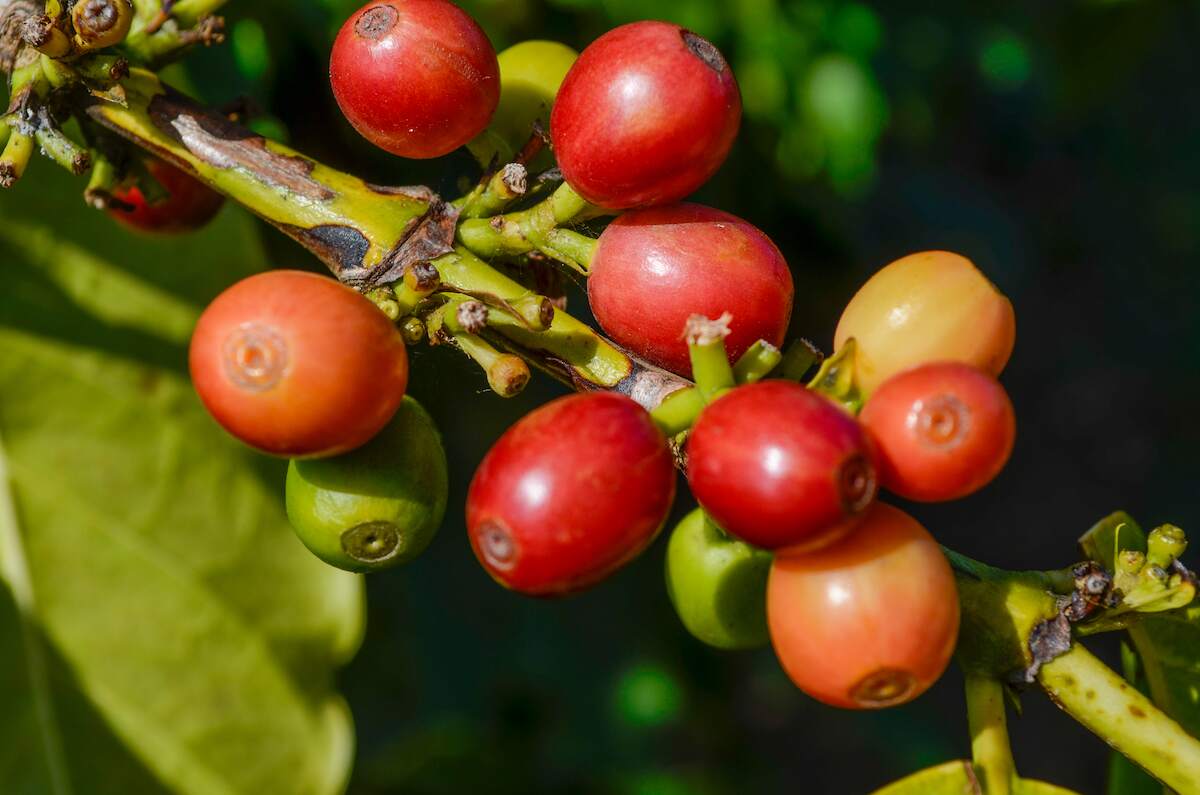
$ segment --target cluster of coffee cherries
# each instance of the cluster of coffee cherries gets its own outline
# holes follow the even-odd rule
[[[549,120],[553,154],[568,185],[594,207],[620,214],[601,234],[589,263],[587,293],[595,319],[616,343],[654,366],[695,381],[651,411],[617,392],[586,392],[552,401],[516,423],[487,452],[470,485],[465,514],[470,543],[486,572],[514,592],[541,597],[566,595],[597,584],[644,551],[662,530],[674,505],[679,468],[699,506],[672,531],[667,554],[667,590],[687,630],[714,647],[737,649],[771,644],[798,687],[832,705],[864,708],[903,703],[924,691],[943,672],[956,642],[959,614],[954,578],[935,540],[912,517],[876,499],[881,488],[915,502],[955,500],[979,490],[1000,472],[1011,453],[1015,430],[1012,406],[997,379],[1014,346],[1015,324],[1011,303],[964,257],[934,250],[905,257],[880,270],[847,305],[835,335],[835,353],[817,371],[779,366],[793,304],[793,277],[777,246],[752,224],[720,210],[680,202],[713,175],[727,156],[740,124],[741,98],[731,70],[714,45],[674,24],[641,21],[609,31],[578,56],[556,43],[526,43],[497,56],[475,21],[447,0],[371,2],[348,20],[334,44],[330,75],[336,99],[354,127],[381,148],[406,157],[435,157],[464,145],[499,152],[515,138],[496,114],[504,63],[556,88]],[[281,270],[252,277],[227,290],[203,313],[191,345],[191,375],[205,405],[226,430],[261,451],[289,458],[287,512],[301,540],[321,559],[351,571],[374,572],[414,558],[431,542],[446,509],[446,455],[427,413],[408,396],[406,345],[395,324],[358,292],[316,275]]]
[[[809,384],[788,378],[740,379],[741,364],[721,342],[737,323],[698,323],[718,341],[692,334],[694,370],[703,404],[690,429],[668,439],[655,417],[627,398],[602,393],[565,397],[532,413],[507,432],[483,460],[468,493],[467,524],[477,556],[492,576],[515,591],[540,596],[570,593],[598,582],[643,550],[655,537],[670,512],[674,496],[673,449],[683,458],[687,483],[699,506],[672,531],[667,554],[667,591],[685,626],[698,638],[721,649],[753,648],[770,642],[792,680],[812,696],[836,706],[867,708],[903,703],[919,695],[941,675],[957,640],[959,613],[954,577],[937,543],[914,518],[876,499],[881,488],[912,501],[958,500],[985,486],[1001,471],[1011,454],[1015,433],[1014,408],[996,378],[1013,348],[1015,328],[1012,306],[967,258],[938,250],[904,257],[879,271],[848,304],[837,330],[838,352]],[[708,391],[699,367],[713,347],[722,354],[729,376]],[[678,256],[699,257],[702,251],[681,240]]]

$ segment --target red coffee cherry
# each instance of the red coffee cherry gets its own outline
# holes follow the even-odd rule
[[[448,0],[386,0],[368,3],[346,21],[334,44],[329,74],[334,95],[348,121],[369,141],[394,155],[422,159],[442,156],[469,142],[486,127],[499,102],[500,80],[496,54],[485,34],[469,15]]]
[[[692,430],[687,444],[689,484],[698,502],[719,526],[750,544],[767,549],[812,548],[827,544],[849,531],[876,497],[876,474],[868,439],[854,419],[827,399],[793,382],[768,381],[731,390],[704,410]]]
[[[551,133],[557,160],[568,183],[588,201],[606,208],[617,209],[673,203],[687,196],[709,179],[725,160],[739,129],[742,108],[740,94],[731,69],[715,45],[675,24],[645,21],[624,25],[606,33],[586,48],[567,76],[559,92],[551,117]]]
[[[814,553],[777,555],[768,581],[767,608],[771,640],[780,662],[792,681],[810,696],[832,706],[862,709],[879,708],[907,703],[928,689],[943,674],[956,645],[959,623],[959,603],[953,574],[936,541],[910,515],[883,503],[874,506],[850,536]]]
[[[145,164],[152,177],[159,182],[169,195],[166,199],[155,204],[148,204],[141,190],[135,184],[112,191],[114,198],[133,207],[129,210],[113,207],[106,210],[110,216],[127,227],[140,232],[170,235],[195,231],[210,222],[223,206],[224,198],[192,176],[160,160],[147,158]]]
[[[683,329],[693,313],[716,319],[728,311],[733,317],[726,343],[731,359],[735,359],[760,339],[781,346],[789,323],[793,297],[793,281],[785,259],[769,238],[754,226],[731,214],[692,203],[628,212],[609,225],[600,237],[588,281],[589,303],[598,322],[616,342],[658,366],[686,376],[692,371]]]
[[[608,393],[590,393],[561,398],[534,411],[508,430],[486,455],[471,483],[467,503],[467,525],[472,546],[483,567],[502,585],[527,595],[554,596],[580,590],[601,580],[640,553],[659,532],[669,512],[676,488],[673,460],[664,437],[643,408],[624,396]]]
[[[973,493],[993,480],[1010,458],[1015,438],[1015,415],[1010,399],[1001,385],[992,376],[962,363],[944,362],[926,365],[893,377],[883,383],[866,404],[860,418],[877,445],[881,484],[892,492],[912,500],[932,502],[957,499]]]
[[[300,271],[272,271],[247,278],[222,293],[201,316],[190,345],[190,368],[195,388],[208,411],[230,434],[265,453],[295,458],[330,456],[351,450],[367,442],[390,421],[404,397],[408,373],[407,352],[399,332],[383,313],[363,296],[331,279]]]

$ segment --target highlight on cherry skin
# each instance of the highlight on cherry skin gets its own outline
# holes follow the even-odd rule
[[[368,443],[340,457],[290,461],[286,482],[286,505],[288,517],[300,540],[318,557],[333,566],[355,572],[379,571],[409,562],[422,553],[436,536],[445,515],[448,489],[448,465],[440,436],[426,411],[412,397],[406,396],[391,422]]]
[[[926,364],[887,379],[867,402],[860,416],[877,449],[881,484],[890,491],[907,499],[929,502],[960,499],[984,487],[998,475],[1010,458],[1015,438],[1015,416],[1009,396],[993,376],[957,361]]]
[[[346,21],[335,41],[330,60],[330,81],[334,95],[344,115],[360,134],[375,145],[395,155],[417,159],[440,157],[468,143],[483,131],[495,112],[500,96],[500,77],[496,53],[484,32],[468,14],[448,0],[381,0],[368,3]]]
[[[682,623],[693,636],[710,646],[731,650],[764,647],[769,641],[765,605],[767,581],[773,558],[769,551],[756,548],[722,531],[699,508],[687,515],[671,532],[667,550],[665,570],[667,593]]]
[[[870,709],[893,706],[911,701],[930,687],[944,672],[954,651],[959,628],[959,602],[953,573],[938,544],[916,520],[891,505],[876,503],[853,532],[837,544],[806,554],[778,554],[771,568],[767,591],[767,612],[772,646],[787,675],[805,693],[829,705],[854,709]]]
[[[716,318],[727,312],[734,318],[725,344],[731,360],[735,360],[759,340],[781,347],[791,318],[794,287],[791,273],[782,254],[771,240],[753,225],[728,213],[700,205],[687,203],[625,212],[604,229],[592,261],[587,284],[590,307],[599,324],[614,341],[652,363],[683,376],[692,375],[688,347],[681,331],[693,314]]]
[[[946,251],[927,251],[906,256],[884,267],[867,281],[844,309],[835,333],[835,347],[839,349],[852,337],[856,342],[855,379],[865,398],[890,376],[923,364],[938,361],[961,361],[998,377],[1008,362],[1015,343],[1015,315],[1011,302],[967,258]]]
[[[644,409],[628,398],[614,393],[585,393],[557,399],[535,410],[511,427],[485,455],[469,487],[466,515],[468,534],[477,558],[491,576],[506,587],[528,595],[549,596],[568,594],[595,584],[638,555],[659,533],[673,504],[676,478],[673,459],[665,438]]]
[[[147,172],[166,191],[166,197],[154,203],[149,202],[137,184],[123,185],[113,191],[114,203],[106,209],[110,217],[132,230],[144,233],[168,235],[182,234],[198,230],[214,219],[224,204],[224,197],[185,172],[156,158],[148,158],[143,161]]]
[[[700,414],[687,441],[687,479],[695,498],[719,527],[748,543],[765,549],[814,548],[830,543],[852,530],[856,519],[872,505],[878,490],[873,448],[855,419],[823,396],[791,381],[775,380],[739,387],[718,398]]]
[[[322,457],[349,451],[367,442],[386,425],[401,404],[408,382],[408,360],[405,345],[395,325],[367,298],[336,281],[306,272],[280,270],[254,275],[228,288],[201,314],[189,348],[189,365],[194,387],[209,413],[232,435],[264,453],[291,458]]]
[[[678,202],[707,182],[725,161],[740,126],[742,108],[740,92],[731,69],[719,50],[704,38],[671,23],[643,20],[612,29],[586,47],[564,80],[552,112],[551,133],[555,153],[565,179],[586,200],[605,209],[626,209]]]

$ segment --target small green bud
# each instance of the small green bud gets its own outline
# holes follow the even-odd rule
[[[1118,556],[1116,564],[1118,573],[1135,575],[1139,573],[1143,567],[1146,561],[1146,557],[1144,553],[1136,550],[1122,550]]]
[[[1149,536],[1147,560],[1149,564],[1166,568],[1170,567],[1174,560],[1180,557],[1187,548],[1187,539],[1183,530],[1173,525],[1163,525],[1152,531]]]

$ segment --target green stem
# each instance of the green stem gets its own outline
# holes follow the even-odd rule
[[[0,187],[10,187],[23,176],[32,156],[34,148],[34,141],[33,137],[15,129],[11,134],[0,157]]]
[[[564,183],[549,197],[528,209],[487,219],[475,218],[461,222],[458,231],[458,240],[465,247],[477,255],[485,258],[525,255],[536,251],[559,261],[586,275],[595,247],[586,237],[577,233],[567,233],[559,227],[604,213],[580,198],[568,184]]]
[[[656,408],[651,413],[651,417],[667,437],[673,437],[690,429],[707,404],[699,390],[695,387],[671,394]]]
[[[779,349],[763,340],[759,340],[738,359],[733,369],[736,382],[740,384],[753,383],[763,379],[773,371],[780,363],[783,357]]]
[[[135,69],[124,83],[129,97],[127,107],[103,102],[88,107],[88,114],[103,126],[191,173],[281,229],[319,257],[342,281],[378,286],[371,280],[386,274],[418,231],[427,230],[425,241],[438,243],[437,229],[429,229],[432,195],[429,191],[379,188],[316,162],[284,146],[255,135],[163,87],[151,73]],[[505,329],[503,345],[578,389],[613,389],[629,395],[649,409],[658,405],[668,394],[690,386],[686,381],[633,360],[579,320],[557,310],[548,330]],[[492,305],[511,305],[536,294],[488,265],[462,246],[439,257],[428,255],[424,245],[420,255],[431,260],[446,287]],[[549,214],[568,213],[582,201],[561,190],[544,203]]]
[[[495,173],[487,182],[468,195],[462,203],[461,217],[465,219],[487,218],[501,212],[510,204],[525,195],[527,189],[528,173],[524,166],[517,164],[508,164]]]
[[[690,429],[707,404],[703,394],[696,386],[670,394],[650,415],[667,436],[672,437]],[[737,384],[755,383],[768,375],[780,357],[779,351],[768,344],[760,341],[739,358],[732,369]]]
[[[689,319],[685,333],[687,337],[693,377],[698,391],[706,403],[711,402],[721,393],[735,386],[736,378],[729,362],[725,341],[728,330],[728,314],[717,320],[711,320],[695,314]]]
[[[52,160],[65,169],[78,176],[87,172],[91,166],[91,157],[89,152],[73,142],[58,128],[51,123],[48,116],[44,112],[39,121],[35,137],[43,152]]]
[[[178,0],[171,7],[171,16],[183,27],[192,27],[204,18],[217,13],[229,0]]]
[[[1181,726],[1156,707],[1153,703],[1079,644],[1075,644],[1070,651],[1043,666],[1037,679],[1052,700],[1079,722],[1162,783],[1182,793],[1197,793],[1200,780],[1200,742],[1186,733]]]
[[[223,21],[214,14],[229,0],[179,0],[172,5],[170,13],[164,14],[161,0],[135,0],[137,11],[134,25],[120,49],[138,63],[151,66],[165,65],[193,46],[199,44],[209,45],[223,41]]]
[[[990,676],[966,673],[965,684],[969,729],[972,740],[972,754],[977,775],[985,795],[1011,795],[1016,772],[1007,730],[1003,684]]]
[[[792,343],[787,349],[778,367],[777,372],[779,378],[800,382],[804,382],[806,377],[813,367],[821,363],[824,354],[808,340],[800,339]]]

